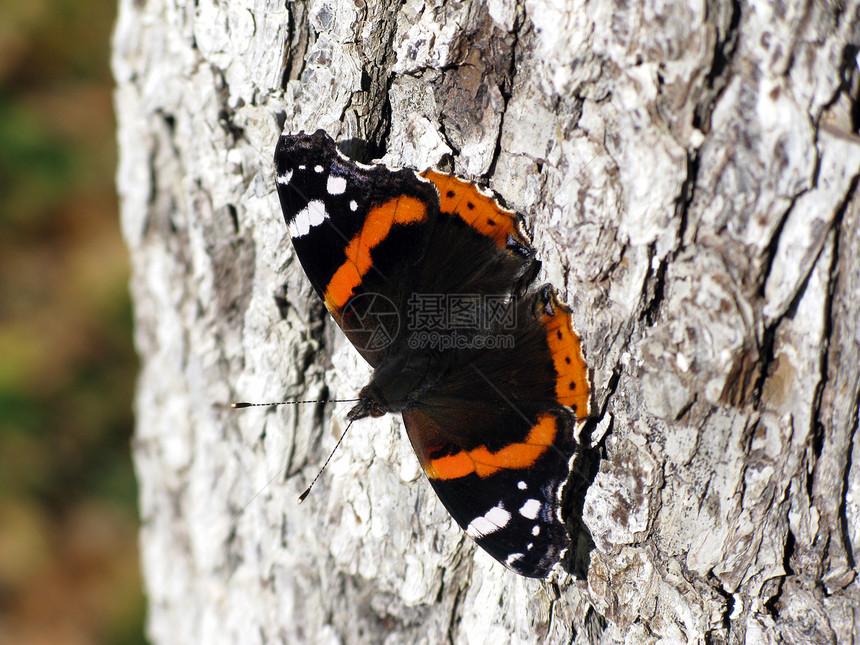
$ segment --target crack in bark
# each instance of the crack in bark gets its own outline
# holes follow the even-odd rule
[[[287,35],[284,45],[284,67],[281,77],[281,90],[286,91],[289,81],[300,79],[307,67],[307,53],[309,48],[310,30],[307,18],[306,5],[285,0],[285,5],[287,16]],[[299,63],[298,69],[293,73],[295,67],[294,63],[297,59]]]
[[[681,187],[681,193],[676,208],[676,215],[679,219],[679,226],[677,234],[678,246],[669,256],[674,259],[681,252],[686,249],[685,236],[687,231],[689,212],[696,193],[696,183],[698,179],[699,167],[698,151],[688,151],[686,157],[687,173]]]
[[[855,195],[860,178],[856,175],[836,213],[831,228],[834,236],[833,247],[833,256],[829,273],[829,282],[824,314],[824,345],[821,356],[818,389],[814,397],[811,419],[811,433],[815,458],[807,480],[807,493],[814,504],[813,490],[816,468],[823,449],[825,430],[821,417],[821,408],[824,392],[831,379],[830,352],[834,330],[834,318],[833,307],[837,289],[840,263],[840,240],[845,214]],[[846,484],[840,504],[842,510],[845,506]],[[856,429],[857,405],[855,405],[854,414]],[[858,392],[856,401],[860,402],[860,392]],[[844,470],[846,478],[849,471]]]
[[[495,145],[486,175],[493,176],[502,150],[502,137],[505,125],[508,105],[513,95],[513,89],[518,59],[518,49],[520,42],[520,29],[524,22],[521,3],[517,2],[516,15],[511,33],[513,40],[509,52],[510,62],[507,72],[507,78],[498,86],[503,102],[497,133]],[[505,84],[509,85],[506,90]]]
[[[370,52],[354,47],[361,63],[361,79],[359,92],[354,92],[342,110],[340,117],[342,123],[345,116],[350,110],[354,111],[360,127],[359,135],[363,137],[366,147],[366,156],[362,161],[379,158],[384,155],[391,129],[393,113],[390,96],[393,84],[397,77],[392,71],[396,58],[395,49],[393,45],[397,32],[397,17],[405,4],[405,0],[400,0],[399,7],[392,7],[396,2],[386,3],[385,8],[389,9],[386,19],[380,21],[379,31],[384,35],[379,38],[380,42]],[[362,42],[359,31],[361,26],[367,22],[367,5],[361,4],[365,10],[361,18],[354,22],[354,43]],[[355,101],[358,94],[365,95],[369,99],[365,104]],[[363,113],[359,113],[358,107],[363,107]]]
[[[706,575],[706,581],[710,589],[724,600],[723,606],[720,612],[721,619],[719,628],[725,635],[724,639],[716,640],[718,631],[715,629],[710,629],[705,632],[705,638],[715,643],[732,642],[734,621],[731,616],[734,610],[735,600],[733,595],[725,589],[721,580],[711,572]]]
[[[851,449],[846,452],[845,464],[843,470],[843,489],[839,507],[840,530],[840,536],[842,540],[848,567],[854,570],[856,562],[850,535],[850,527],[847,509],[847,494],[850,489],[850,475],[853,462]],[[852,430],[849,436],[848,444],[849,448],[855,444],[859,420],[857,416],[860,409],[860,387],[855,392],[851,421]]]
[[[665,297],[667,262],[661,261],[656,270],[652,268],[652,262],[656,254],[656,243],[651,243],[649,247],[649,253],[648,274],[643,282],[643,307],[638,319],[649,327],[654,325],[660,312],[660,307]]]
[[[287,15],[287,31],[286,38],[284,42],[284,66],[281,78],[281,83],[280,90],[286,91],[288,83],[292,75],[293,60],[290,52],[291,48],[291,44],[296,32],[296,21],[290,9],[291,2],[284,0],[284,3]]]
[[[827,299],[825,305],[825,332],[826,346],[822,352],[821,361],[821,374],[818,391],[814,400],[813,417],[816,428],[824,429],[820,420],[822,400],[826,384],[829,380],[831,339],[834,331],[833,306],[838,283],[840,252],[840,240],[845,214],[855,195],[860,177],[855,176],[844,199],[837,212],[833,227],[834,234],[833,251],[829,275],[830,280]],[[850,425],[852,429],[849,436],[842,471],[842,488],[838,510],[840,524],[839,531],[848,567],[854,569],[856,561],[850,537],[847,509],[847,495],[850,488],[850,476],[852,464],[852,447],[855,443],[858,424],[858,411],[860,411],[860,386],[855,391]]]
[[[709,98],[706,102],[697,106],[694,112],[693,125],[706,134],[710,129],[710,118],[714,108],[728,83],[731,65],[737,46],[740,22],[742,13],[740,0],[733,0],[731,4],[731,15],[724,39],[717,39],[714,50],[711,67],[706,77],[706,86],[710,89]]]
[[[459,610],[462,602],[464,591],[461,586],[457,590],[454,597],[448,623],[447,635],[448,641],[450,645],[456,645],[457,641],[455,638],[455,630],[460,621]]]

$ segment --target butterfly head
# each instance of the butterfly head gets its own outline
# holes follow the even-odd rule
[[[359,394],[359,402],[347,413],[347,418],[351,421],[368,417],[381,417],[391,410],[384,399],[380,388],[373,382],[363,388]]]

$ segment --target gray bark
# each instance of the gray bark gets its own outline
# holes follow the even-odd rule
[[[140,371],[134,456],[140,483],[141,539],[152,643],[614,643],[853,643],[860,637],[856,555],[860,546],[860,446],[857,435],[860,394],[860,156],[857,55],[860,32],[859,2],[720,3],[476,1],[465,3],[313,0],[309,2],[121,0],[113,47],[121,159],[117,176],[123,229],[131,254]],[[544,271],[572,309],[593,374],[602,462],[586,496],[583,517],[595,540],[586,581],[560,573],[553,584],[517,577],[474,548],[435,499],[395,417],[357,423],[303,507],[294,503],[344,428],[344,405],[304,405],[234,412],[228,402],[355,396],[370,371],[324,314],[293,254],[275,195],[271,157],[282,126],[292,132],[324,128],[337,138],[363,138],[390,163],[421,168],[440,164],[467,177],[483,179],[528,218]]]

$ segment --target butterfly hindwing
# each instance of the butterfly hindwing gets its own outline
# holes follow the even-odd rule
[[[562,489],[570,472],[570,462],[576,451],[572,428],[577,419],[571,409],[558,403],[556,393],[561,381],[567,388],[572,379],[586,397],[581,414],[587,414],[587,376],[584,362],[570,364],[581,370],[575,376],[570,368],[561,374],[554,369],[552,339],[557,339],[556,326],[547,322],[569,325],[569,314],[550,298],[550,292],[546,289],[527,298],[517,307],[519,316],[533,313],[516,327],[511,345],[491,352],[468,352],[410,409],[403,412],[405,427],[424,471],[446,508],[470,537],[495,558],[524,576],[545,577],[570,543],[561,514]],[[564,351],[582,361],[578,345],[566,345]]]

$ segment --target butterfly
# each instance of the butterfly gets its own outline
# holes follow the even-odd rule
[[[374,371],[348,415],[350,421],[399,412],[418,461],[441,502],[468,536],[500,563],[526,577],[546,577],[572,543],[562,516],[562,497],[578,450],[573,427],[590,414],[590,384],[580,340],[571,327],[571,312],[559,302],[551,286],[534,284],[540,266],[520,216],[472,182],[430,169],[423,172],[357,163],[344,156],[324,130],[311,134],[281,135],[275,153],[276,183],[283,215],[296,253],[312,286],[337,324]]]

